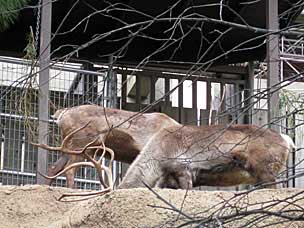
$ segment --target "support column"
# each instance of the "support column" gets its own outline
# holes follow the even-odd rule
[[[274,124],[270,124],[270,122],[274,121],[275,117],[277,117],[279,113],[279,92],[272,92],[276,89],[274,85],[280,83],[279,64],[280,57],[279,48],[279,34],[272,34],[268,36],[267,43],[267,85],[270,89],[268,93],[268,119],[269,127],[278,131],[280,127]],[[279,31],[278,3],[278,0],[267,0],[266,3],[266,25],[269,30]]]
[[[107,95],[106,93],[107,101],[107,107],[116,108],[117,108],[117,80],[116,73],[113,69],[113,62],[114,58],[115,57],[111,56],[109,58],[109,68],[107,78],[107,84],[106,82],[107,88]]]
[[[246,110],[244,117],[244,123],[248,124],[252,124],[253,106],[253,99],[254,81],[254,71],[253,62],[249,62],[248,65],[248,74],[245,82],[245,86],[244,95],[245,103],[244,107]]]
[[[117,76],[115,71],[113,70],[114,56],[110,56],[109,59],[109,68],[107,73],[106,90],[106,107],[111,108],[118,108],[117,99]],[[122,174],[123,169],[124,171],[124,166],[125,165],[120,162],[115,161],[114,160],[112,168],[113,178],[113,182],[118,181],[117,184],[119,184]],[[122,83],[127,79],[126,75],[125,74],[122,78]],[[123,93],[122,91],[122,96],[126,95],[126,88],[125,86]],[[104,182],[108,183],[108,179],[106,177]],[[109,160],[106,160],[106,164],[108,165]],[[123,98],[121,99],[127,99],[125,98],[121,97]],[[117,124],[119,123],[115,123],[113,124]],[[122,100],[125,101],[126,103],[126,100]],[[118,180],[115,179],[118,178]]]
[[[48,131],[49,109],[49,78],[50,71],[49,67],[50,63],[50,51],[51,29],[51,24],[52,0],[42,0],[41,2],[42,6],[41,11],[41,19],[40,40],[39,63],[40,64],[39,83],[39,100],[38,117],[39,121],[38,126],[38,143],[48,143]],[[47,163],[48,151],[38,147],[37,166],[37,184],[41,184],[45,183],[45,178],[41,176],[38,172],[46,174],[47,170]]]

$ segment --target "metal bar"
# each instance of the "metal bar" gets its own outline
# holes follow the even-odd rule
[[[279,92],[272,92],[275,90],[274,85],[278,84],[280,75],[279,74],[279,62],[280,58],[279,51],[279,38],[278,34],[270,34],[267,39],[267,79],[267,85],[270,89],[268,95],[268,123],[270,123],[275,117],[279,115],[279,109],[278,105],[279,101]],[[278,4],[278,0],[270,0],[266,2],[266,21],[267,29],[277,31],[279,30]],[[278,131],[279,127],[273,124],[269,124],[269,127]]]
[[[21,172],[24,172],[25,156],[25,138],[23,135],[21,142],[21,169],[20,167]]]
[[[22,172],[10,170],[1,170],[0,173],[10,174],[15,175],[19,175],[35,177],[35,174],[27,172]],[[75,178],[75,181],[83,183],[87,183],[100,184],[100,181],[90,180],[83,179],[77,178]],[[66,180],[66,178],[61,176],[57,177],[58,180]]]
[[[39,74],[39,102],[38,115],[39,119],[38,130],[38,139],[39,143],[48,143],[48,137],[47,139],[48,130],[49,108],[49,79],[50,71],[49,67],[50,63],[50,52],[51,28],[51,24],[52,0],[42,0],[41,18],[40,47],[40,52],[39,56],[40,62],[40,68],[41,70]],[[47,151],[41,148],[38,148],[37,173],[37,184],[43,184],[45,181],[44,177],[39,174],[38,172],[46,174],[47,170]]]
[[[107,72],[107,69],[103,69],[98,71],[99,72],[93,71],[89,71],[66,66],[62,64],[51,61],[49,65],[51,69],[58,70],[67,71],[75,73],[80,73],[89,74],[93,75],[104,76],[104,72]],[[3,62],[9,63],[26,65],[31,66],[31,61],[28,61],[24,59],[15,58],[0,56],[0,61]]]
[[[175,65],[161,65],[164,67],[161,67],[158,65],[153,66],[152,64],[148,66],[143,67],[139,69],[137,67],[137,66],[131,63],[127,63],[123,65],[122,64],[118,64],[115,66],[125,68],[127,67],[125,67],[127,64],[128,68],[134,68],[138,70],[151,71],[164,72],[170,72],[177,73],[190,74],[189,69],[190,65],[188,66],[177,68],[177,66]],[[208,72],[206,72],[206,74],[210,74],[210,72],[219,73],[242,74],[241,75],[247,74],[246,73],[246,67],[240,66],[235,66],[223,65],[221,66],[217,66],[208,68]],[[198,74],[198,70],[197,72],[193,75]]]
[[[297,56],[284,54],[285,55],[281,57],[281,60],[285,60],[297,62],[301,62],[303,63],[304,61],[303,56],[299,56],[301,55]]]
[[[1,133],[1,147],[0,162],[0,169],[1,171],[4,167],[4,149],[5,135]]]

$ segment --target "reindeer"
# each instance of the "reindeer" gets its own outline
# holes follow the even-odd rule
[[[290,150],[294,148],[294,144],[288,135],[281,135],[270,129],[265,129],[252,125],[232,125],[228,127],[219,125],[215,126],[173,126],[161,130],[151,138],[129,168],[119,188],[133,188],[144,187],[148,185],[151,187],[166,187],[188,189],[195,187],[204,185],[213,186],[230,186],[244,184],[271,183],[269,186],[275,188],[275,181],[277,176],[284,167]]]
[[[84,157],[92,159],[88,154],[92,153],[98,145],[105,143],[109,149],[114,149],[117,160],[129,162],[136,158],[119,187],[124,188],[143,187],[146,183],[152,187],[190,188],[203,185],[216,186],[229,186],[241,184],[253,184],[261,182],[274,182],[276,177],[285,165],[289,150],[295,146],[287,135],[281,135],[270,129],[263,129],[253,125],[211,126],[184,126],[179,124],[165,115],[157,113],[136,115],[136,113],[112,109],[107,109],[92,105],[86,105],[69,109],[61,110],[55,114],[64,139],[61,147],[53,148],[45,145],[45,149],[67,151],[70,157],[66,174],[69,182],[80,162]],[[78,155],[83,152],[90,148],[91,152],[85,153],[82,158]]]
[[[63,142],[60,147],[52,147],[40,144],[33,144],[42,147],[48,150],[55,150],[65,152],[61,158],[48,169],[48,176],[53,178],[49,178],[45,183],[50,185],[54,178],[63,173],[65,173],[67,180],[67,187],[74,188],[74,179],[77,166],[77,163],[84,160],[84,156],[79,156],[84,147],[89,144],[92,148],[87,149],[86,156],[92,156],[96,148],[93,146],[100,146],[103,142],[107,148],[112,149],[115,153],[115,160],[130,163],[133,161],[151,137],[162,129],[171,126],[182,126],[166,115],[161,113],[148,113],[144,114],[121,110],[106,108],[95,105],[83,105],[59,110],[54,114],[53,118],[57,119],[57,122],[60,129]]]

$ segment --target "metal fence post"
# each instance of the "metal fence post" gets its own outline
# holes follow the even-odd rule
[[[38,143],[48,143],[48,136],[47,138],[48,130],[49,108],[49,80],[50,68],[49,70],[50,62],[50,51],[51,29],[51,20],[52,0],[42,0],[41,19],[40,41],[39,64],[40,62],[39,83],[39,99],[38,120],[39,118],[38,127]],[[37,165],[37,184],[43,184],[45,180],[38,172],[46,174],[47,168],[47,151],[41,148],[38,148]]]

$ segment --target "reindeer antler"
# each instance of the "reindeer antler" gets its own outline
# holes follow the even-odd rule
[[[114,159],[114,153],[111,149],[106,147],[102,140],[101,143],[103,144],[100,146],[91,146],[94,142],[93,140],[92,142],[86,145],[83,149],[81,153],[85,158],[89,160],[89,162],[81,162],[75,163],[65,168],[67,169],[64,170],[68,170],[75,167],[82,166],[86,166],[95,167],[97,171],[101,184],[105,187],[103,190],[93,192],[85,193],[67,193],[62,195],[58,200],[61,201],[63,198],[77,196],[86,196],[79,199],[69,200],[64,200],[64,202],[72,202],[84,200],[101,195],[102,195],[111,191],[114,187],[112,179],[112,163]],[[109,165],[109,167],[102,165],[102,159],[104,156],[106,152],[109,152],[111,157]],[[108,178],[109,184],[110,185],[106,185],[102,177],[102,171],[106,171],[105,172]],[[95,152],[93,157],[92,157],[86,153],[87,148],[88,149],[95,149]],[[98,160],[96,160],[97,155],[100,150],[104,150]]]
[[[112,171],[112,163],[114,159],[114,152],[110,148],[106,147],[103,141],[101,139],[101,145],[96,146],[92,146],[99,140],[98,136],[84,147],[82,150],[74,150],[68,149],[66,145],[69,139],[76,133],[83,129],[89,125],[90,121],[83,126],[74,130],[65,137],[62,142],[61,146],[57,147],[53,147],[43,144],[31,143],[32,145],[53,151],[60,151],[67,154],[77,155],[81,155],[89,161],[85,162],[78,162],[70,165],[63,170],[57,174],[53,176],[47,176],[43,174],[39,173],[39,174],[48,179],[54,179],[71,169],[81,166],[88,166],[96,168],[99,178],[101,185],[103,185],[104,189],[100,191],[93,192],[87,193],[74,193],[64,194],[58,199],[59,201],[66,197],[77,196],[90,196],[74,200],[65,200],[65,202],[77,201],[84,200],[90,198],[110,192],[113,188]],[[108,167],[103,165],[102,166],[102,161],[107,151],[110,155],[110,162]],[[107,186],[105,183],[102,176],[102,170],[107,175],[109,184]],[[86,152],[88,150],[95,150],[93,157]],[[102,151],[100,156],[98,160],[97,157],[100,151]]]
[[[53,147],[46,144],[40,144],[31,142],[32,145],[35,146],[51,151],[60,151],[64,153],[69,154],[77,155],[82,153],[82,150],[74,150],[68,149],[68,146],[66,146],[67,143],[70,138],[76,133],[87,127],[90,124],[91,120],[84,125],[74,130],[67,135],[63,140],[60,146],[58,147]],[[93,141],[88,144],[92,144],[91,145],[98,140],[98,137],[96,137]]]

